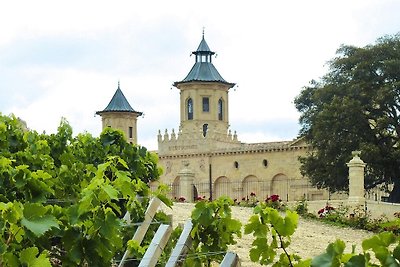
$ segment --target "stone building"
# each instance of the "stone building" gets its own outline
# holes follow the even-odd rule
[[[326,191],[314,188],[309,185],[307,179],[300,174],[298,157],[304,155],[310,148],[300,139],[288,141],[257,143],[246,143],[240,142],[236,133],[229,128],[229,91],[236,84],[225,81],[213,64],[212,59],[215,53],[211,51],[203,35],[202,39],[196,51],[192,52],[195,57],[195,63],[185,78],[172,84],[180,91],[180,123],[179,130],[158,132],[158,149],[159,163],[164,171],[160,179],[161,182],[172,185],[171,196],[175,198],[183,197],[189,201],[199,196],[209,198],[215,198],[226,195],[239,200],[255,196],[260,200],[277,193],[284,200],[298,200],[304,197],[311,200],[327,199],[328,195]],[[120,129],[124,131],[130,142],[136,143],[136,119],[142,113],[134,111],[122,93],[118,84],[118,89],[110,103],[104,110],[96,113],[102,116],[103,128],[108,126]]]
[[[253,143],[240,143],[236,132],[229,129],[229,91],[236,84],[225,81],[212,63],[214,53],[210,49],[203,35],[202,39],[196,51],[192,52],[195,58],[195,63],[185,78],[172,84],[180,91],[180,125],[178,131],[159,131],[158,138],[158,154],[161,165],[165,169],[160,181],[172,185],[172,191],[173,197],[195,198],[197,196],[216,197],[227,195],[239,200],[254,195],[261,199],[277,193],[284,200],[297,200],[303,197],[310,199],[327,199],[327,192],[310,187],[306,179],[300,174],[298,157],[304,155],[310,149],[301,139],[277,142]],[[192,193],[186,188],[188,184],[192,184]],[[181,181],[183,176],[185,181]]]

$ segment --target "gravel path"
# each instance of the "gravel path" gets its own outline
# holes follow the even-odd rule
[[[313,220],[307,220],[300,218],[298,226],[295,233],[292,237],[292,243],[289,248],[290,253],[295,253],[305,259],[313,257],[324,252],[329,242],[333,242],[337,239],[343,240],[346,244],[346,251],[350,252],[353,244],[356,244],[356,251],[361,251],[361,241],[373,235],[373,233],[361,230],[357,230],[349,228],[345,228],[329,225]],[[249,256],[249,252],[253,238],[251,235],[243,235],[236,245],[232,246],[230,250],[236,252],[240,257],[242,266],[246,267],[261,266],[250,261]],[[194,204],[190,203],[174,203],[173,209],[163,208],[164,211],[168,214],[172,214],[174,227],[179,224],[184,222],[189,218],[194,207]],[[247,223],[249,218],[253,213],[251,208],[234,206],[232,209],[232,216],[241,221],[243,225]]]

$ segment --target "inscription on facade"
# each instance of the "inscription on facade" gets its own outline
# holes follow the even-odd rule
[[[170,146],[169,149],[171,151],[183,150],[190,149],[197,149],[197,145],[187,145],[183,146]]]

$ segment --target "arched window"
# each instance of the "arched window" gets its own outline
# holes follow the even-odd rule
[[[193,102],[191,98],[190,97],[187,101],[187,119],[189,120],[193,120]]]
[[[223,103],[222,99],[219,99],[218,102],[218,118],[219,120],[223,120]]]

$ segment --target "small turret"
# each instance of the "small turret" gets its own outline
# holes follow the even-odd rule
[[[127,138],[127,141],[133,144],[137,144],[137,118],[142,115],[142,112],[135,111],[131,106],[124,95],[120,88],[120,84],[118,81],[118,87],[114,95],[109,103],[105,109],[101,111],[97,111],[96,114],[102,116],[102,129],[109,127],[120,130],[125,133],[125,137]]]

